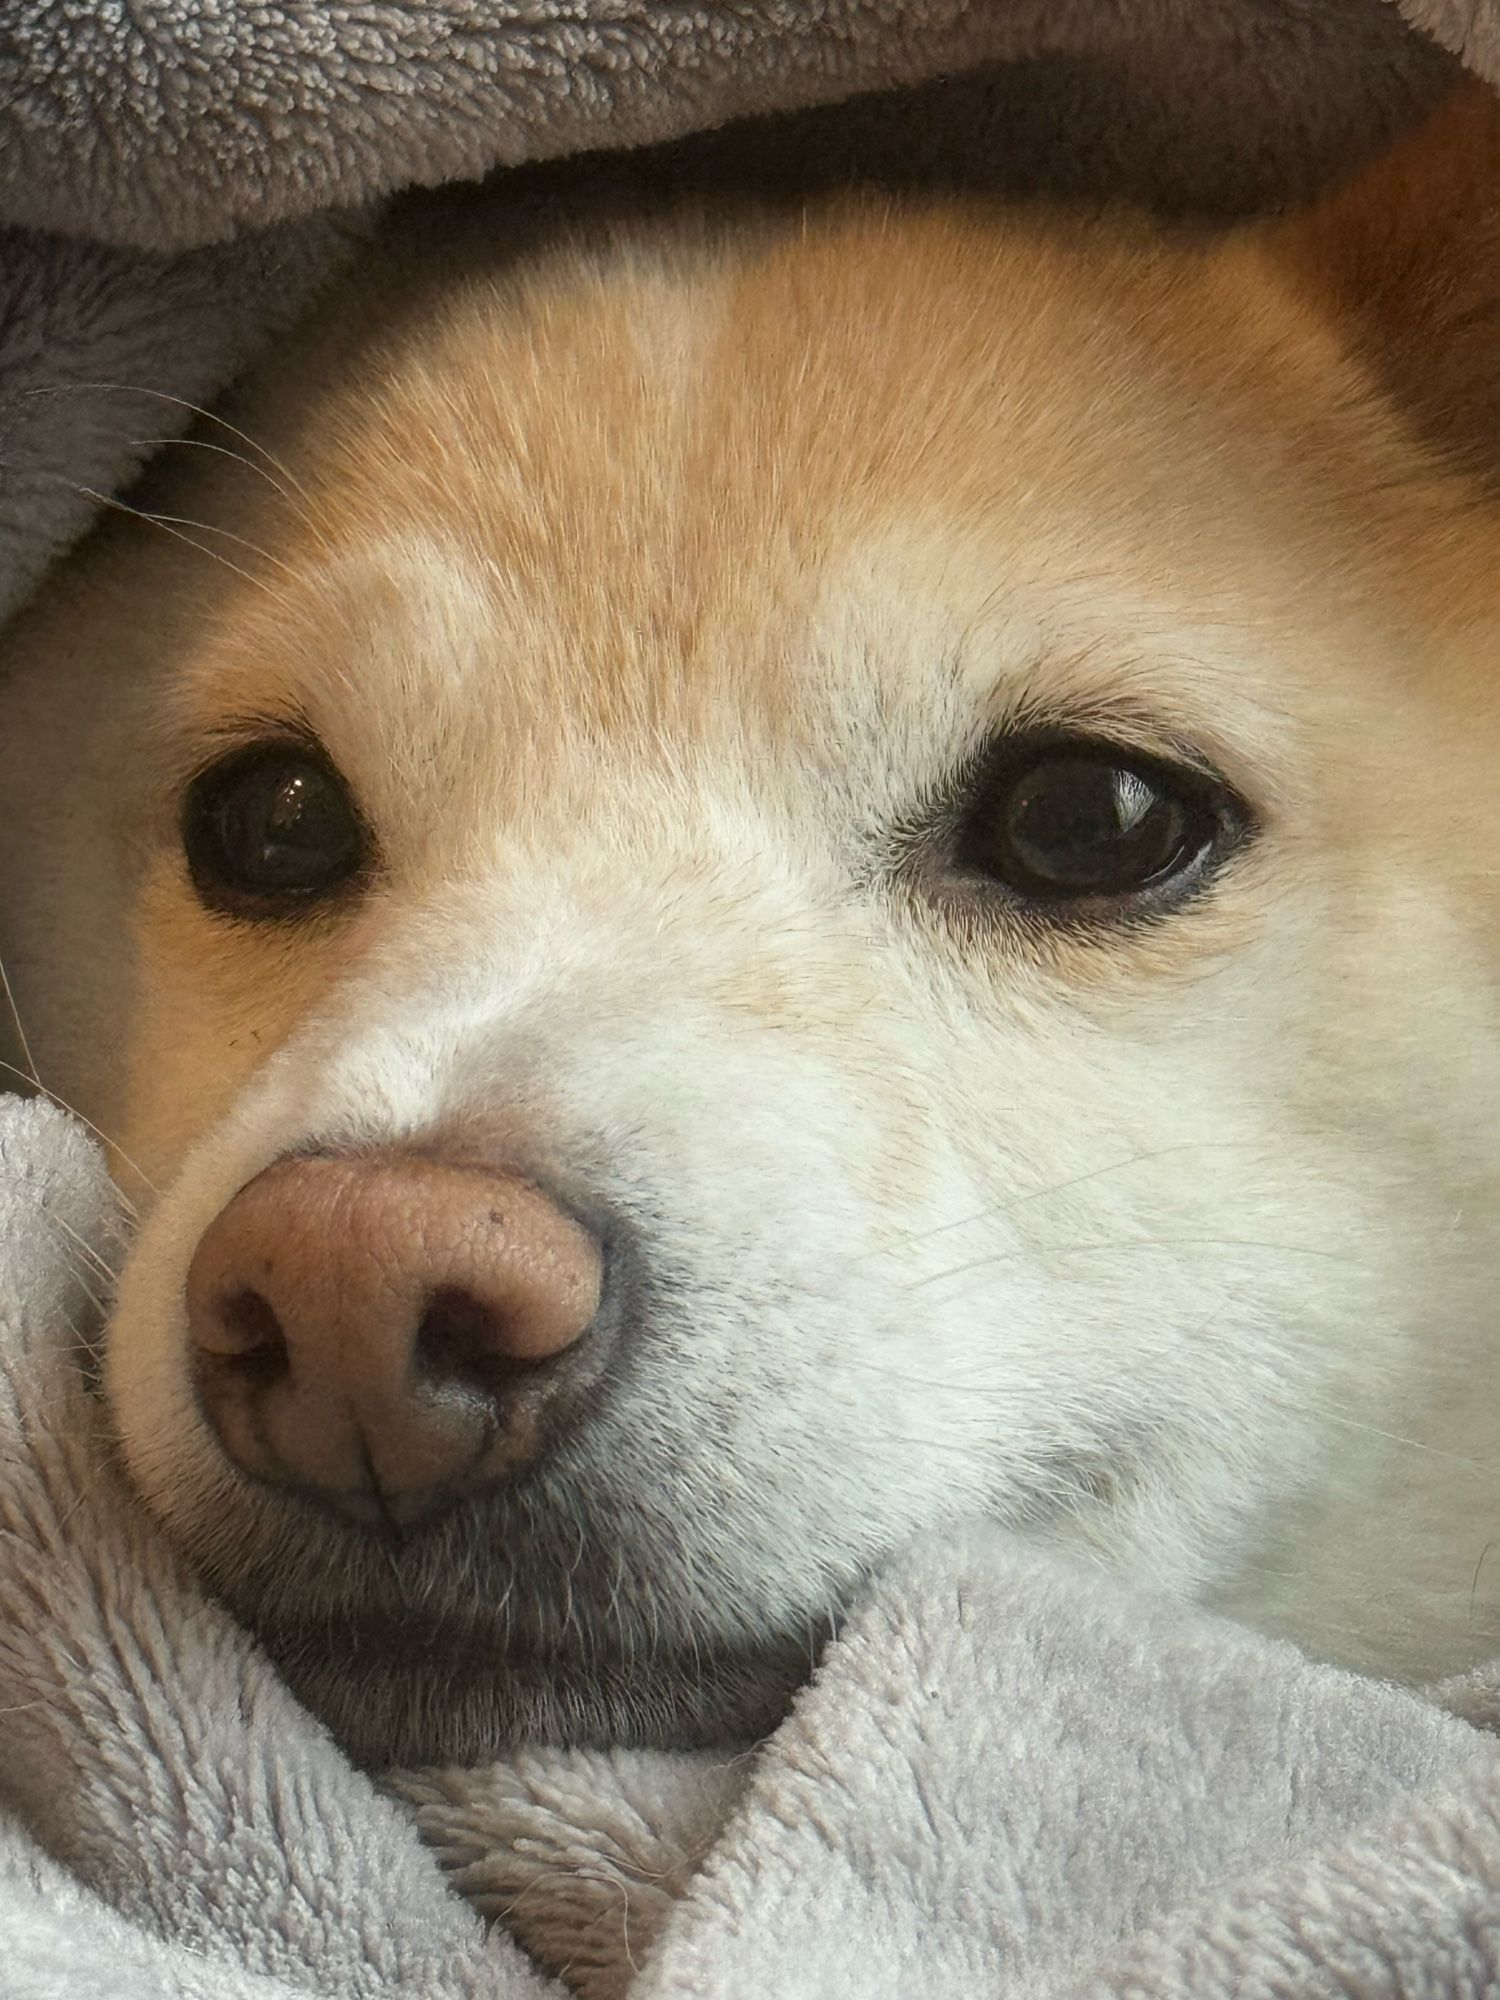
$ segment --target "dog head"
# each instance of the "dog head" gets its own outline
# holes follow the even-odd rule
[[[1489,1352],[1500,1069],[1490,793],[1500,719],[1485,656],[1500,630],[1489,503],[1420,436],[1452,425],[1452,396],[1414,378],[1430,318],[1382,304],[1357,274],[1408,161],[1306,222],[1207,245],[952,202],[636,227],[517,258],[489,243],[397,254],[254,387],[153,521],[110,527],[9,639],[0,782],[23,834],[0,861],[8,965],[42,1075],[103,1127],[147,1212],[108,1340],[106,1385],[129,1470],[172,1534],[352,1746],[367,1756],[471,1755],[523,1733],[684,1741],[765,1726],[858,1578],[906,1536],[976,1510],[1293,1634],[1331,1656],[1412,1673],[1459,1664],[1495,1636],[1469,1584],[1500,1507],[1477,1462],[1494,1443],[1468,1386]],[[1469,103],[1412,157],[1489,158],[1489,115]]]

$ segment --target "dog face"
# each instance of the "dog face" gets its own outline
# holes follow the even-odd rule
[[[108,1131],[131,1189],[154,1188],[108,1341],[107,1390],[131,1474],[179,1543],[361,1755],[469,1757],[522,1734],[684,1741],[764,1727],[857,1579],[903,1538],[974,1511],[1244,1614],[1347,1662],[1417,1674],[1456,1666],[1494,1643],[1494,1599],[1474,1570],[1500,1521],[1489,1397],[1500,1071],[1490,795],[1500,720],[1484,657],[1500,629],[1489,513],[1413,442],[1351,349],[1350,317],[1297,275],[1308,236],[1186,247],[949,204],[641,231],[521,263],[473,250],[380,282],[246,401],[243,460],[217,454],[176,489],[173,535],[134,523],[101,537],[11,638],[0,782],[27,832],[2,863],[9,970],[42,1075]],[[393,1213],[451,1216],[465,1174],[541,1219],[505,1276],[506,1388],[489,1392],[484,1468],[419,1519],[363,1520],[333,1476],[300,1478],[364,1392],[362,1259]],[[301,1312],[324,1251],[345,1287],[292,1445],[239,1377],[227,1406],[190,1307],[205,1247],[248,1190],[271,1187],[270,1208],[224,1255],[295,1262]],[[379,1503],[384,1419],[353,1426]],[[332,1166],[355,1208],[318,1207],[307,1172]]]

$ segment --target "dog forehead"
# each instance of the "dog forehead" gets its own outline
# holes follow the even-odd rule
[[[946,594],[953,624],[1055,595],[1077,574],[1096,592],[1102,566],[1138,580],[1161,560],[1142,523],[1165,512],[1189,520],[1192,453],[1179,444],[1187,417],[1140,358],[1150,274],[1136,273],[1133,303],[1116,258],[1096,265],[964,215],[858,211],[804,226],[616,245],[609,253],[558,255],[516,278],[473,273],[403,307],[402,330],[357,352],[293,446],[308,502],[277,538],[294,576],[271,610],[295,629],[253,648],[259,676],[282,654],[305,699],[322,679],[368,678],[374,712],[472,703],[472,675],[487,678],[487,711],[500,728],[566,718],[602,734],[729,720],[737,729],[815,731],[864,691],[887,705],[912,674],[924,700],[931,683],[934,608]],[[894,644],[907,603],[920,646]],[[1186,461],[1181,482],[1164,475],[1172,456]]]
[[[959,737],[1006,691],[1054,693],[1080,713],[1115,695],[1213,747],[1240,703],[1262,750],[1266,701],[1295,711],[1320,628],[1341,613],[1328,579],[1365,566],[1335,505],[1339,453],[1291,445],[1333,403],[1321,340],[1304,353],[1284,323],[1262,355],[1239,268],[1067,230],[1034,231],[961,206],[921,212],[857,207],[790,224],[656,234],[418,286],[303,406],[306,429],[284,440],[304,498],[273,538],[290,580],[251,605],[233,644],[198,681],[209,710],[295,708],[380,787],[457,757],[497,786],[596,775],[600,756],[750,754],[764,775],[792,765],[846,769],[855,783],[899,761],[903,786],[952,760]]]

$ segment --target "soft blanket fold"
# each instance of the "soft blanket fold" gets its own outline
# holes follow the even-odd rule
[[[776,149],[816,173],[834,162],[901,175],[951,172],[1001,186],[1131,198],[1226,215],[1302,195],[1372,151],[1433,102],[1457,73],[1453,56],[1404,24],[1409,15],[1494,75],[1500,44],[1490,0],[1043,0],[727,0],[689,10],[658,0],[450,0],[410,7],[355,0],[134,0],[130,6],[8,0],[0,10],[0,617],[7,613],[112,492],[274,333],[340,255],[340,235],[307,219],[364,208],[395,190],[570,152],[673,138],[754,113],[812,107],[770,139],[751,129],[728,149],[749,168]]]
[[[1342,1676],[1182,1607],[1142,1600],[983,1527],[903,1554],[872,1587],[783,1728],[761,1751],[687,1757],[522,1752],[486,1773],[402,1773],[382,1787],[352,1768],[238,1629],[198,1592],[116,1477],[77,1360],[87,1293],[115,1252],[113,1211],[96,1153],[75,1125],[40,1106],[0,1099],[0,2000],[277,2000],[409,1994],[428,2000],[557,2000],[565,1981],[594,2000],[949,2000],[1313,2000],[1500,1992],[1500,1745],[1480,1731],[1500,1718],[1500,1669],[1426,1699]],[[347,255],[366,208],[399,187],[577,149],[667,139],[755,111],[805,109],[773,133],[729,133],[723,160],[890,166],[1231,213],[1306,194],[1431,104],[1465,62],[1500,77],[1500,4],[1464,0],[734,0],[690,10],[646,0],[448,0],[426,7],[235,0],[138,0],[127,8],[13,0],[0,11],[0,614],[13,605],[145,458],[223,387]]]
[[[260,7],[247,0],[149,0],[92,11],[86,38],[76,9],[53,0],[12,0],[0,54],[0,219],[151,248],[185,248],[314,211],[568,152],[667,140],[738,118],[908,85],[999,61],[1124,63],[1138,88],[1166,86],[1187,114],[1198,91],[1234,105],[1239,136],[1306,148],[1322,122],[1305,114],[1316,94],[1355,72],[1365,117],[1389,126],[1428,71],[1388,0],[1328,6],[1301,0],[1145,0],[718,0],[688,11],[668,0],[443,0],[413,8],[351,1]],[[1495,50],[1480,7],[1416,0],[1406,8],[1480,63]],[[1347,152],[1358,125],[1333,128]]]

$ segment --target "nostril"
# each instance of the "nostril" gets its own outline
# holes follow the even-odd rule
[[[355,1522],[412,1520],[504,1478],[543,1449],[555,1426],[597,1377],[609,1330],[592,1338],[604,1292],[603,1245],[587,1227],[531,1183],[474,1167],[394,1154],[290,1158],[272,1165],[236,1193],[203,1232],[186,1275],[184,1301],[193,1386],[201,1415],[231,1462],[250,1477],[319,1497]]]
[[[443,1286],[431,1291],[417,1328],[413,1356],[416,1373],[431,1382],[460,1384],[492,1399],[502,1393],[508,1384],[533,1371],[537,1363],[513,1352],[501,1310],[459,1286]]]
[[[207,1326],[199,1329],[197,1345],[234,1367],[237,1373],[267,1383],[286,1377],[291,1368],[287,1338],[277,1313],[262,1293],[247,1287],[225,1295],[218,1302]]]

